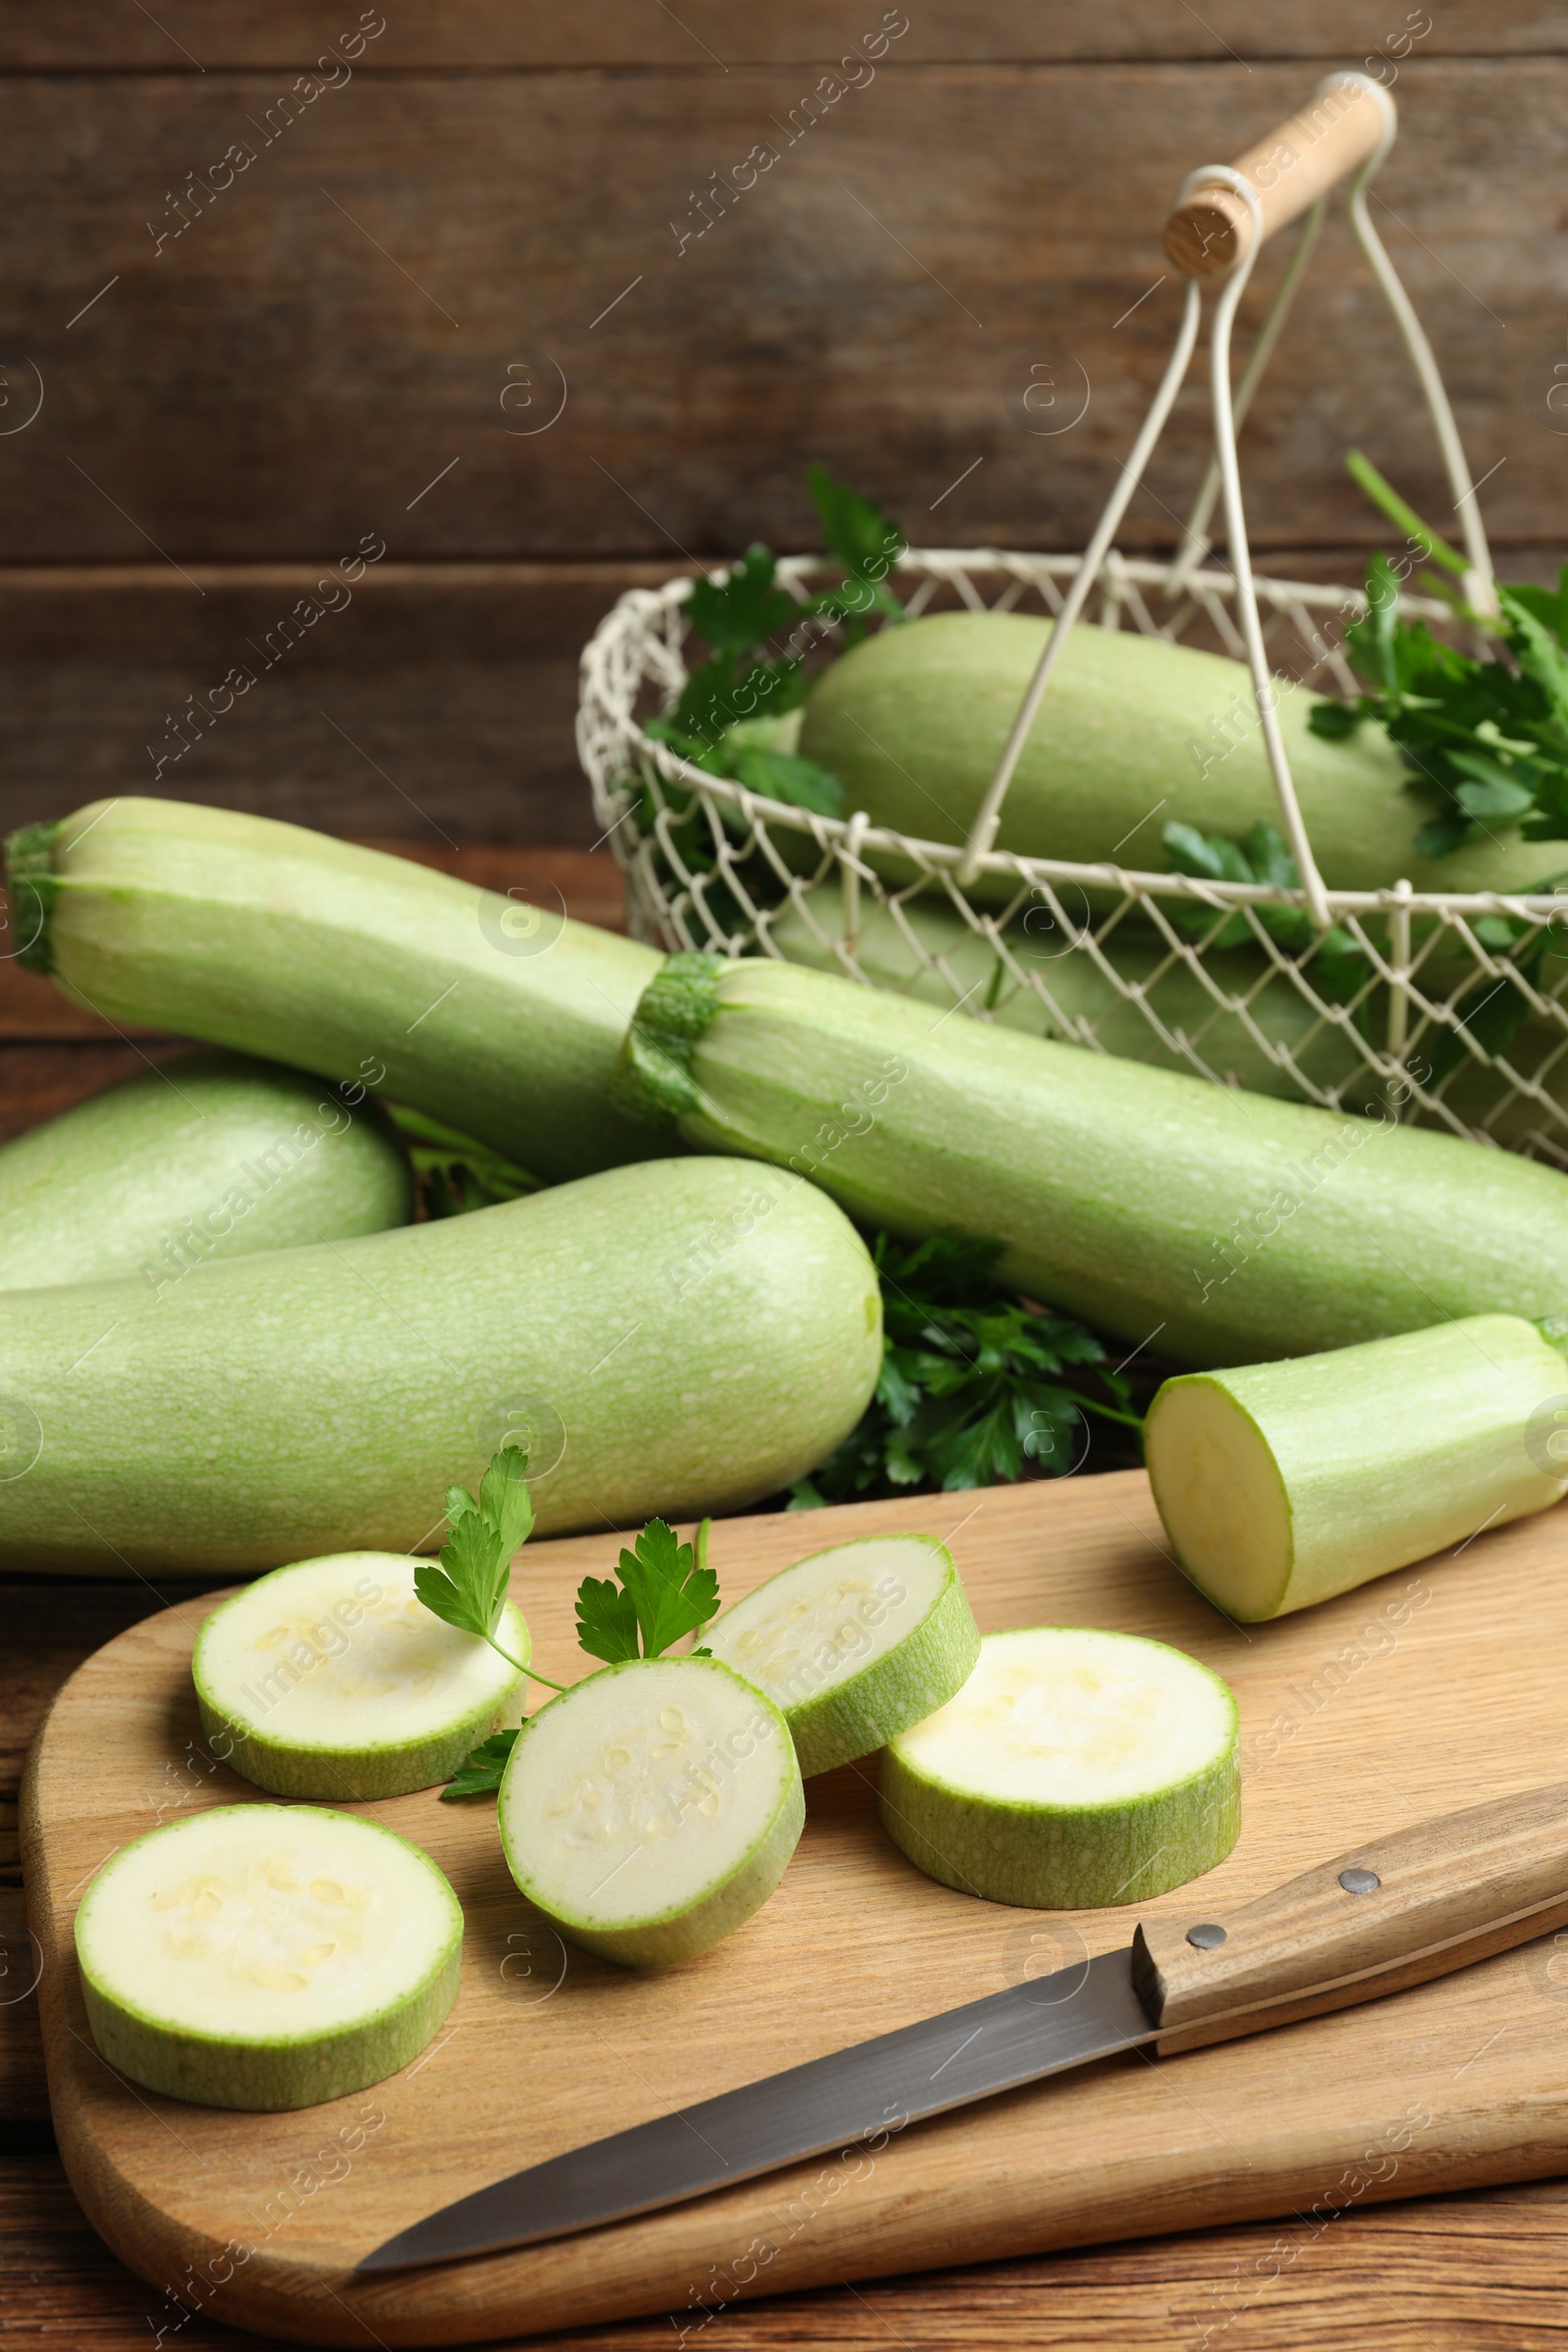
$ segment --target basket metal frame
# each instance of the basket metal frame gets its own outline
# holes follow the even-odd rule
[[[1246,529],[1236,436],[1282,330],[1319,232],[1324,199],[1306,209],[1292,259],[1234,393],[1230,343],[1236,313],[1261,240],[1257,194],[1230,166],[1206,166],[1190,174],[1178,197],[1218,180],[1247,202],[1254,232],[1214,303],[1208,374],[1215,450],[1173,559],[1153,562],[1121,556],[1111,543],[1190,368],[1200,329],[1203,289],[1190,277],[1172,356],[1127,462],[1083,556],[974,549],[906,549],[889,572],[912,616],[943,594],[975,611],[1038,601],[1056,622],[966,842],[939,843],[873,826],[864,810],[830,819],[767,798],[696,767],[643,730],[651,700],[667,710],[682,690],[689,576],[624,594],[584,650],[577,738],[600,824],[626,875],[633,932],[665,947],[782,955],[771,934],[787,909],[805,920],[824,961],[863,981],[856,955],[868,893],[967,1011],[979,1011],[939,957],[926,956],[906,909],[933,898],[990,945],[1016,984],[1033,987],[1060,1034],[1104,1051],[1094,1027],[1054,1001],[1047,975],[1020,967],[1014,924],[1022,909],[1038,906],[1122,1001],[1141,1005],[1153,1054],[1225,1083],[1192,1032],[1171,1030],[1150,1000],[1161,975],[1180,966],[1200,978],[1218,1012],[1239,1018],[1270,1064],[1287,1065],[1300,1098],[1340,1108],[1346,1089],[1316,1084],[1297,1066],[1303,1042],[1282,1048],[1253,1015],[1257,997],[1276,975],[1288,975],[1326,1032],[1339,1028],[1370,1075],[1402,1085],[1400,1116],[1427,1114],[1452,1131],[1495,1139],[1408,1072],[1412,1031],[1458,1034],[1466,1061],[1496,1070],[1502,1107],[1540,1113],[1539,1127],[1513,1142],[1568,1165],[1568,1067],[1560,1105],[1550,1081],[1568,1051],[1568,1006],[1477,934],[1477,921],[1503,915],[1526,927],[1526,944],[1563,924],[1568,908],[1555,895],[1417,894],[1406,879],[1375,892],[1325,889],[1300,815],[1277,715],[1279,678],[1269,665],[1269,644],[1290,629],[1300,651],[1293,686],[1352,696],[1358,688],[1340,649],[1343,625],[1366,612],[1364,591],[1253,574]],[[1284,827],[1302,884],[1298,891],[998,852],[994,845],[1007,786],[1070,628],[1093,608],[1093,622],[1175,641],[1198,620],[1248,668]],[[1347,191],[1350,221],[1398,325],[1430,411],[1465,540],[1467,599],[1479,614],[1492,604],[1492,564],[1470,474],[1432,350],[1367,212],[1366,190],[1393,146],[1396,117],[1386,89],[1363,74],[1330,74],[1319,93],[1351,83],[1375,92],[1384,117],[1381,140]],[[1368,984],[1349,1004],[1326,1002],[1250,909],[1305,908],[1318,934],[1339,926],[1366,953]],[[1562,1033],[1554,1051],[1533,1071],[1481,1051],[1462,1014],[1480,980],[1516,988],[1532,1015]],[[1238,913],[1262,951],[1257,988],[1239,995],[1212,982],[1204,952]],[[1128,983],[1105,950],[1130,910],[1164,941],[1167,958],[1147,981]],[[1440,945],[1460,950],[1466,979],[1428,994],[1421,981]],[[822,558],[781,560],[778,580],[805,606]],[[1232,567],[1207,564],[1209,517],[1223,501]],[[1401,593],[1401,614],[1452,625],[1446,605]],[[1005,907],[972,905],[968,892],[979,879],[1011,886]],[[1211,909],[1215,921],[1200,941],[1171,917],[1178,907]],[[868,860],[882,854],[913,869],[913,882],[894,886]],[[710,865],[687,859],[681,833],[700,821]],[[753,896],[744,868],[758,855],[776,898]],[[823,929],[821,884],[836,875],[838,927]],[[1366,1037],[1363,1004],[1384,991],[1380,1039]],[[714,912],[719,882],[743,923]],[[1118,902],[1109,917],[1083,918],[1108,896]],[[781,856],[771,836],[795,836],[792,858]],[[646,830],[637,821],[646,792],[655,811]]]

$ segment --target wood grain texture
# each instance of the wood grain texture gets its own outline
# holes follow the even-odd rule
[[[1306,96],[1301,63],[906,65],[893,52],[872,81],[828,99],[808,65],[713,67],[697,53],[689,74],[571,68],[542,75],[365,74],[288,118],[280,72],[0,78],[7,397],[19,416],[40,370],[46,396],[36,421],[0,439],[0,562],[302,560],[324,564],[378,535],[392,560],[653,558],[728,553],[754,534],[786,548],[813,536],[803,472],[819,457],[888,503],[917,537],[1081,546],[1130,442],[1174,327],[1158,237],[1174,187],[1193,165],[1232,155]],[[1478,478],[1490,522],[1504,541],[1560,527],[1563,445],[1544,405],[1562,339],[1561,164],[1568,141],[1568,58],[1450,60],[1417,49],[1399,74],[1403,132],[1373,208],[1435,341]],[[1440,516],[1449,504],[1401,348],[1341,221],[1332,227],[1248,431],[1250,524],[1258,547],[1373,535],[1341,460],[1354,442],[1396,467],[1405,494]],[[1200,468],[1203,405],[1195,390],[1122,533],[1126,545],[1168,544]],[[1089,407],[1072,431],[1041,432],[1043,369],[1065,398],[1089,379]],[[778,155],[748,191],[695,201],[758,147]],[[214,194],[211,167],[246,141],[255,160]],[[1247,299],[1254,318],[1285,257],[1271,249]]]
[[[1141,1924],[1133,1942],[1133,1982],[1152,2019],[1163,2028],[1157,2046],[1162,2056],[1378,1997],[1553,1933],[1568,1921],[1568,1782],[1459,1809],[1357,1844],[1220,1918],[1196,1901],[1203,1919],[1163,1917]]]
[[[188,1606],[132,1629],[77,1673],[44,1726],[24,1809],[24,1851],[56,2123],[75,2189],[111,2244],[155,2282],[193,2262],[213,2291],[208,2307],[298,2340],[363,2341],[362,2316],[387,2344],[455,2340],[684,2307],[715,2276],[730,2296],[1287,2212],[1321,2230],[1330,2215],[1392,2196],[1548,2173],[1568,2162],[1568,2016],[1548,1940],[1398,1997],[1176,2060],[1109,2065],[912,2130],[852,2167],[810,2165],[664,2215],[519,2254],[362,2286],[342,2274],[364,2247],[517,2162],[517,2082],[525,2082],[531,2158],[1007,1983],[1076,1933],[1093,1951],[1127,1936],[1126,1911],[1055,1919],[988,1907],[922,1881],[876,1832],[870,1779],[854,1766],[817,1784],[807,1837],[778,1897],[715,1954],[661,1979],[634,1979],[573,1953],[554,1992],[561,1953],[510,1889],[488,1818],[414,1795],[377,1811],[440,1856],[470,1913],[466,1980],[449,2037],[407,2074],[357,2100],[288,2118],[238,2118],[151,2102],[111,2078],[90,2047],[68,1937],[82,1884],[110,1850],[173,1807],[234,1800],[248,1792],[203,1756],[185,1672],[200,1611]],[[1170,1570],[1141,1473],[978,1494],[955,1526],[955,1497],[864,1506],[812,1524],[811,1540],[900,1524],[951,1535],[982,1624],[1085,1620],[1173,1639],[1227,1675],[1242,1697],[1246,1826],[1236,1853],[1200,1886],[1204,1904],[1245,1903],[1302,1863],[1444,1808],[1525,1789],[1568,1765],[1568,1734],[1544,1659],[1568,1633],[1561,1512],[1483,1537],[1460,1564],[1433,1563],[1250,1635],[1217,1619]],[[545,1666],[568,1666],[569,1593],[578,1574],[609,1559],[608,1538],[543,1546],[516,1576]],[[799,1522],[731,1521],[714,1530],[714,1559],[727,1591],[745,1589],[800,1549]],[[1191,1913],[1192,1888],[1149,1908]]]
[[[737,11],[732,0],[692,0],[678,12],[651,10],[644,0],[577,0],[570,9],[515,4],[515,0],[467,0],[460,14],[432,0],[403,0],[365,58],[364,73],[428,68],[546,69],[585,64],[718,70],[755,62],[829,62],[883,10],[848,11],[843,0],[798,0],[788,11]],[[1024,0],[929,0],[911,16],[905,53],[917,62],[1264,58],[1344,61],[1394,39],[1410,12],[1373,0],[1309,0],[1289,9],[1260,9],[1247,0],[1216,0],[1199,17],[1176,0],[1125,0],[1113,10],[1090,0],[1055,0],[1046,9]],[[239,67],[310,67],[335,33],[359,21],[359,0],[326,15],[314,0],[173,0],[155,14],[106,16],[88,0],[56,0],[47,11],[14,11],[0,26],[0,70],[197,72]],[[1545,5],[1489,6],[1486,0],[1448,0],[1432,18],[1425,43],[1438,54],[1561,54],[1568,46],[1560,11]]]
[[[890,2343],[942,2352],[1193,2352],[1223,2343],[1227,2352],[1344,2352],[1375,2341],[1379,2352],[1560,2352],[1568,2337],[1562,2286],[1563,2191],[1527,2186],[1343,2212],[1336,2221],[1213,2230],[768,2299],[680,2316],[690,2344],[747,2352],[885,2352]],[[117,2261],[86,2223],[57,2163],[37,2157],[0,2162],[0,2312],[17,2343],[61,2342],[75,2352],[145,2352],[160,2326],[179,2352],[263,2352],[280,2339],[235,2331],[142,2282]],[[685,2351],[664,2315],[525,2339],[533,2352],[681,2352]],[[506,2335],[496,2352],[525,2340]]]
[[[589,846],[599,834],[572,740],[580,648],[626,588],[659,584],[688,568],[673,553],[667,564],[387,564],[365,574],[352,607],[303,642],[156,782],[159,792],[360,835],[415,834],[432,856],[482,851],[487,844]],[[0,831],[69,812],[93,795],[151,789],[168,715],[222,679],[245,641],[304,594],[318,574],[311,566],[197,565],[202,600],[163,565],[0,568]],[[1365,572],[1366,545],[1275,550],[1269,562],[1284,577],[1358,582]],[[1499,551],[1500,577],[1549,582],[1563,560],[1563,544],[1535,540]],[[11,1035],[10,968],[0,956],[0,1036]],[[752,536],[743,489],[735,494],[732,550]],[[58,999],[53,1027],[24,1034],[70,1035],[75,1015]]]
[[[598,834],[573,736],[580,648],[627,587],[660,583],[683,567],[678,557],[658,565],[385,564],[366,570],[348,606],[327,615],[268,667],[256,651],[321,576],[321,565],[195,565],[187,581],[161,564],[0,571],[0,830],[63,814],[96,797],[126,791],[211,802],[347,834],[411,837],[433,852],[512,841],[587,849]],[[170,722],[196,696],[204,705],[238,662],[258,681],[182,755]]]

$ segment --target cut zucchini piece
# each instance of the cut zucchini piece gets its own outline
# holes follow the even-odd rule
[[[1191,1580],[1232,1618],[1251,1623],[1313,1604],[1559,1500],[1568,1485],[1568,1464],[1553,1452],[1554,1413],[1568,1389],[1564,1357],[1534,1324],[1513,1316],[1486,1315],[1311,1356],[1170,1380],[1157,1393],[1146,1426],[1146,1454],[1154,1497],[1178,1559]]]
[[[95,1876],[75,1918],[75,1940],[89,2022],[99,2051],[111,2066],[156,2092],[208,2106],[270,2112],[309,2106],[366,2088],[409,2064],[434,2035],[457,1996],[463,1914],[447,1879],[426,1854],[378,1823],[323,1809],[254,1802],[205,1811],[160,1827],[118,1851]]]
[[[1144,1901],[1212,1869],[1232,1848],[1241,1826],[1237,1703],[1226,1683],[1197,1660],[1163,1643],[1121,1633],[1049,1626],[987,1636],[974,1673],[947,1706],[892,1740],[884,1751],[880,1782],[880,1817],[893,1839],[918,1868],[944,1885],[999,1902],[1043,1909],[1100,1907]]]
[[[800,1769],[784,1718],[765,1695],[716,1659],[665,1657],[628,1661],[594,1673],[530,1717],[517,1738],[501,1786],[498,1821],[507,1861],[517,1886],[565,1936],[586,1949],[626,1965],[645,1968],[687,1960],[710,1948],[747,1920],[775,1889],[798,1841],[806,1816]]]
[[[530,1642],[525,1621],[513,1603],[506,1603],[495,1637],[515,1667],[481,1639],[441,1622],[416,1595],[414,1558],[398,1554],[350,1551],[277,1568],[216,1609],[202,1626],[193,1657],[193,1675],[204,1727],[213,1751],[246,1779],[277,1794],[343,1801],[388,1797],[446,1781],[490,1732],[520,1723]]]
[[[809,1776],[877,1750],[887,1740],[941,1707],[960,1689],[980,1655],[980,1636],[948,1546],[927,1535],[907,1534],[856,1540],[809,1555],[775,1575],[720,1616],[702,1637],[713,1654],[757,1686],[780,1708],[793,1737],[803,1775]]]

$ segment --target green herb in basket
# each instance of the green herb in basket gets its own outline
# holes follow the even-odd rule
[[[693,627],[713,649],[709,659],[689,674],[674,708],[644,730],[710,773],[731,777],[763,796],[833,818],[844,814],[843,787],[827,769],[797,755],[781,724],[806,699],[805,654],[829,631],[810,622],[836,623],[842,646],[857,643],[874,613],[899,619],[903,609],[885,585],[885,575],[905,548],[903,533],[874,504],[813,465],[808,478],[829,550],[844,566],[845,576],[835,587],[801,601],[777,584],[775,558],[765,546],[754,543],[723,582],[701,579],[694,584],[685,609]],[[761,649],[788,633],[784,651],[768,655]]]
[[[1347,651],[1370,689],[1353,702],[1323,701],[1310,712],[1311,729],[1326,740],[1344,740],[1370,718],[1382,724],[1418,784],[1439,807],[1415,837],[1420,856],[1438,858],[1515,825],[1526,840],[1568,838],[1568,564],[1555,589],[1496,584],[1497,617],[1478,615],[1435,573],[1423,583],[1445,594],[1462,617],[1496,636],[1497,659],[1482,659],[1440,641],[1424,624],[1398,617],[1399,574],[1382,552],[1368,568],[1366,615],[1347,629]],[[1353,477],[1425,557],[1452,579],[1466,573],[1466,558],[1419,519],[1358,452],[1347,461]]]

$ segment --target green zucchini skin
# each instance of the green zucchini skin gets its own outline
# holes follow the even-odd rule
[[[505,1436],[531,1447],[537,1528],[543,1534],[739,1508],[801,1476],[856,1424],[881,1365],[880,1298],[874,1269],[858,1236],[822,1193],[742,1161],[665,1160],[632,1166],[435,1224],[197,1268],[159,1300],[138,1281],[0,1295],[0,1396],[8,1400],[13,1454],[0,1493],[0,1562],[33,1572],[246,1574],[331,1551],[410,1551],[433,1544],[447,1488],[475,1483]]]
[[[858,970],[872,984],[948,1009],[962,998],[966,1019],[983,1006],[995,1024],[1033,1035],[1080,1042],[1073,1024],[1088,1023],[1100,1051],[1191,1075],[1192,1060],[1165,1037],[1182,1036],[1214,1078],[1288,1101],[1307,1100],[1303,1081],[1358,1112],[1380,1107],[1380,1081],[1345,1028],[1326,1019],[1284,972],[1265,976],[1259,956],[1245,950],[1208,951],[1200,974],[1151,928],[1120,922],[1099,951],[1122,981],[1142,988],[1152,1021],[1086,952],[1061,952],[1061,932],[1041,905],[1009,924],[1002,936],[1024,974],[1039,974],[1052,1004],[1003,964],[989,940],[944,905],[911,899],[897,917],[883,905],[865,906],[855,951]],[[1547,1100],[1520,1092],[1500,1068],[1468,1054],[1440,1090],[1447,1111],[1508,1150],[1525,1149],[1544,1135],[1560,1148],[1568,1139],[1568,1060],[1561,1054],[1562,1029],[1544,1016],[1526,1020],[1505,1049],[1506,1063]],[[841,937],[842,900],[837,884],[824,884],[803,895],[817,931],[793,900],[770,922],[769,942],[786,960],[837,974],[844,970],[831,943]],[[1424,992],[1436,999],[1464,990],[1465,973],[1423,965]],[[1420,1069],[1427,1052],[1447,1032],[1433,1026],[1411,1031],[1406,1066]],[[1385,992],[1379,989],[1367,1005],[1374,1036],[1386,1014]],[[1412,1121],[1452,1133],[1437,1111],[1417,1104]],[[1214,991],[1247,1004],[1246,1017],[1215,1003]],[[925,956],[942,958],[953,984],[921,959]],[[1555,973],[1544,984],[1547,993],[1563,985]]]
[[[1227,1733],[1213,1756],[1181,1779],[1143,1793],[1110,1801],[1009,1800],[957,1786],[922,1765],[898,1737],[882,1750],[878,1783],[879,1817],[891,1839],[925,1875],[961,1892],[1004,1904],[1042,1910],[1089,1909],[1147,1901],[1215,1868],[1234,1847],[1242,1826],[1238,1706],[1229,1689],[1211,1670],[1189,1658],[1191,1668],[1217,1687],[1228,1721]],[[1001,1648],[1019,1636],[1000,1633],[987,1640]],[[1147,1648],[1169,1652],[1171,1645],[1150,1642]]]
[[[988,939],[945,906],[912,900],[895,916],[882,905],[866,907],[857,939],[855,960],[871,985],[930,1003],[943,1012],[964,998],[964,1018],[985,1007],[993,1023],[1030,1035],[1078,1042],[1069,1024],[1088,1022],[1104,1053],[1192,1075],[1192,1063],[1116,986],[1088,952],[1061,952],[1060,928],[1048,923],[1043,904],[1008,926],[1002,936],[1025,974],[1038,974],[1053,1003],[1049,1005],[1029,982],[1013,978]],[[1211,988],[1153,932],[1122,923],[1101,949],[1104,958],[1127,984],[1143,988],[1150,1010],[1166,1032],[1187,1038],[1215,1077],[1287,1100],[1301,1100],[1300,1084],[1267,1048],[1283,1048],[1314,1086],[1361,1090],[1370,1101],[1378,1081],[1344,1031],[1327,1023],[1288,978],[1277,974],[1262,981],[1257,958],[1237,951],[1209,952],[1202,959]],[[836,974],[844,969],[793,901],[769,925],[770,942],[787,960]],[[804,895],[818,927],[831,940],[840,937],[840,892],[829,883]],[[1213,990],[1248,1000],[1249,1019],[1217,1005]],[[941,957],[956,986],[923,961],[908,934],[927,957]]]
[[[1207,832],[1238,836],[1258,818],[1279,819],[1246,667],[1222,657],[1129,632],[1079,625],[1072,634],[1008,790],[995,846],[1002,851],[1083,863],[1123,858],[1148,871],[1167,868],[1159,824],[1177,818]],[[874,824],[939,842],[965,840],[1051,628],[1049,620],[1013,613],[942,612],[880,631],[825,671],[808,703],[799,751],[842,779],[851,808],[864,808]],[[1308,731],[1311,692],[1284,694],[1278,710],[1300,807],[1323,878],[1329,888],[1379,889],[1406,876],[1417,891],[1525,890],[1552,865],[1548,847],[1506,836],[1436,860],[1417,857],[1414,838],[1430,808],[1408,790],[1409,774],[1380,727],[1365,725],[1348,742],[1329,743]],[[1013,884],[992,877],[969,894],[992,899],[1011,897]]]
[[[1560,1500],[1568,1481],[1568,1461],[1556,1470],[1544,1443],[1555,1434],[1554,1403],[1568,1415],[1568,1363],[1534,1324],[1517,1317],[1487,1314],[1310,1357],[1185,1376],[1163,1384],[1146,1424],[1146,1447],[1154,1496],[1181,1567],[1231,1616],[1254,1623],[1307,1607]],[[1244,1500],[1220,1456],[1203,1450],[1206,1396],[1215,1392],[1235,1407],[1278,1488],[1281,1543],[1265,1545],[1259,1539],[1273,1512],[1248,1512],[1243,1545],[1228,1544],[1238,1575],[1219,1578],[1193,1512],[1209,1519],[1217,1498]]]
[[[651,949],[546,909],[533,910],[420,865],[284,823],[188,804],[130,797],[87,806],[68,818],[12,836],[6,864],[24,960],[51,974],[68,998],[120,1021],[136,1022],[282,1061],[341,1083],[368,1085],[492,1146],[548,1181],[562,1181],[648,1154],[649,1138],[608,1105],[605,1092],[627,1018],[659,960]]]
[[[162,2095],[201,2105],[254,2112],[284,2112],[323,2103],[384,2080],[414,2060],[432,2038],[456,2001],[461,1976],[464,1916],[460,1901],[431,1856],[386,1826],[361,1816],[360,1827],[406,1849],[411,1869],[427,1875],[429,1898],[445,1916],[445,1936],[422,1980],[409,1986],[401,1997],[352,2025],[249,2041],[229,2040],[200,2030],[180,2032],[166,2019],[146,2015],[96,1964],[96,1910],[112,1890],[117,1863],[157,1838],[178,1850],[170,1834],[184,1824],[167,1823],[122,1847],[101,1867],[77,1910],[74,1933],[86,2013],[97,2050],[112,2067]],[[258,1810],[250,1805],[217,1808],[217,1818],[231,1816],[239,1838],[258,1824]],[[324,1808],[301,1808],[299,1814],[319,1819]],[[273,1806],[266,1812],[276,1818],[285,1809]],[[180,1867],[172,1853],[169,1868]]]
[[[1568,1179],[1546,1167],[1470,1142],[1273,1100],[983,1024],[779,961],[672,957],[634,1024],[619,1084],[679,1116],[682,1134],[701,1150],[752,1153],[810,1176],[861,1221],[913,1237],[946,1229],[1002,1240],[1002,1277],[1136,1344],[1150,1342],[1191,1365],[1230,1364],[1345,1346],[1486,1310],[1543,1317],[1568,1306]]]
[[[273,1065],[218,1051],[198,1051],[112,1086],[0,1148],[0,1288],[26,1288],[138,1276],[158,1295],[204,1261],[361,1235],[406,1224],[413,1211],[412,1178],[407,1156],[372,1104],[352,1111],[319,1083]]]

